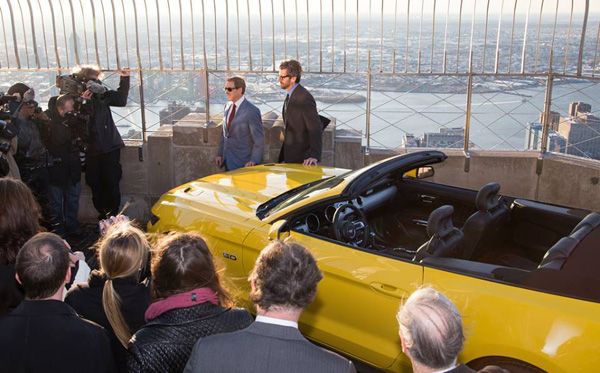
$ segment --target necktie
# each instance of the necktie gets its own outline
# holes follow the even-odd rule
[[[236,112],[236,106],[237,105],[233,104],[230,116],[229,115],[229,119],[227,123],[227,131],[229,131],[233,120]]]
[[[289,94],[287,94],[284,102],[283,109],[283,113],[282,113],[284,121],[285,121],[286,112],[287,110],[287,106],[289,102]]]

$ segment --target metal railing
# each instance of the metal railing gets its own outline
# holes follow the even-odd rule
[[[256,77],[255,91],[267,91],[268,99],[257,98],[268,108],[279,112],[275,74],[281,60],[297,58],[307,71],[303,80],[309,88],[334,91],[319,108],[334,117],[337,106],[344,104],[355,109],[355,113],[338,122],[341,127],[362,132],[365,147],[406,147],[417,128],[404,125],[416,117],[426,122],[431,130],[462,127],[462,138],[447,145],[455,148],[459,143],[467,154],[471,148],[548,151],[548,138],[553,132],[549,114],[553,109],[553,88],[557,84],[597,85],[599,68],[600,20],[589,0],[445,0],[244,0],[0,0],[0,16],[2,23],[0,74],[31,73],[63,73],[80,64],[94,64],[107,72],[127,66],[134,69],[136,93],[132,97],[141,115],[129,120],[140,129],[142,138],[156,127],[152,105],[169,99],[169,94],[152,95],[152,81],[161,76],[178,76],[182,82],[197,81],[202,87],[191,101],[203,107],[207,122],[220,104],[216,87],[228,73]],[[509,130],[527,138],[540,113],[542,132],[536,145],[519,149],[518,142],[501,138],[498,145],[478,139],[477,132],[497,134],[494,123],[519,122],[522,128]],[[512,90],[529,108],[528,119],[488,98],[489,94],[504,93]],[[429,92],[436,96],[421,110],[405,100],[412,95]],[[485,119],[480,109],[486,105],[497,107],[500,118]],[[523,81],[526,87],[542,87],[530,95],[522,93]],[[589,94],[573,100],[595,102],[597,96]],[[161,87],[166,92],[181,85],[174,83],[171,88]],[[451,108],[450,113],[438,109],[444,105]],[[398,119],[397,114],[408,114],[408,118]],[[272,77],[271,83],[266,83],[264,77]],[[402,136],[402,141],[387,141]],[[542,90],[543,103],[538,102]]]

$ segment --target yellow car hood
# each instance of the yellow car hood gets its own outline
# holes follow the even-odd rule
[[[248,168],[244,168],[225,173],[211,175],[188,183],[174,189],[163,195],[153,209],[156,215],[161,206],[175,205],[186,210],[196,210],[205,214],[226,214],[228,219],[232,219],[244,221],[255,216],[256,210],[259,205],[289,190],[310,182],[343,174],[349,170],[337,168],[318,166],[304,166],[297,164],[267,164]]]

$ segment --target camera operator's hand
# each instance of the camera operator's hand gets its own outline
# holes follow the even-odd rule
[[[91,98],[93,94],[94,93],[89,90],[84,91],[81,95],[81,98],[87,99],[91,99]]]
[[[123,77],[127,77],[130,76],[130,69],[128,68],[123,68],[116,71],[119,75]]]
[[[38,119],[39,119],[45,122],[49,121],[50,119],[46,113],[47,112],[42,111],[40,112],[36,112],[34,115],[35,118]]]

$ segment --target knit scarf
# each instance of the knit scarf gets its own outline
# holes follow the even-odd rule
[[[188,292],[176,294],[162,300],[157,301],[151,304],[145,313],[145,319],[147,322],[157,317],[166,312],[174,309],[185,308],[208,302],[218,305],[218,293],[209,288],[204,287],[192,290]]]

